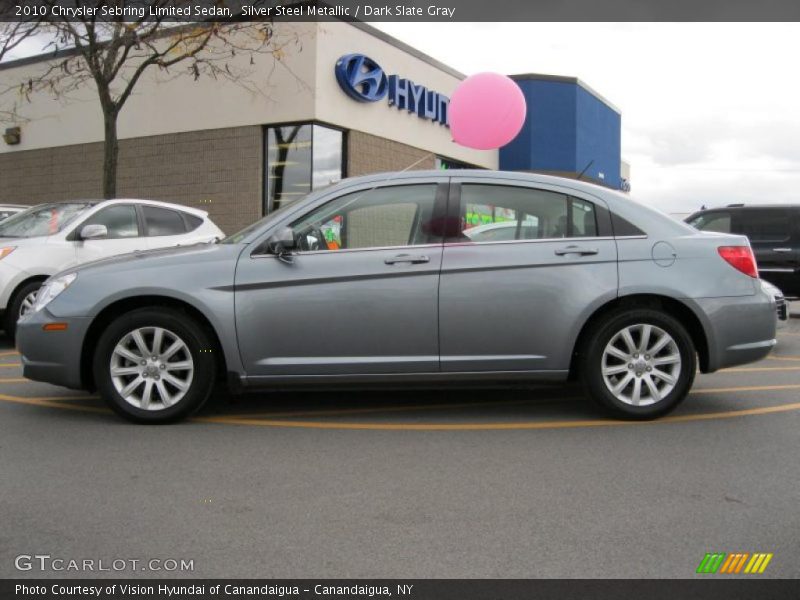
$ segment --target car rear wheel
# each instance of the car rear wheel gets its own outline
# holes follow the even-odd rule
[[[5,316],[4,328],[8,337],[13,341],[15,337],[17,320],[32,309],[39,291],[42,285],[43,281],[32,281],[22,286],[14,295],[9,303]]]
[[[142,423],[165,423],[180,420],[200,408],[210,395],[215,379],[215,365],[211,337],[200,324],[180,311],[164,308],[146,308],[133,311],[112,322],[101,335],[97,345],[93,366],[96,383],[103,399],[119,414],[132,421]]]
[[[617,417],[642,420],[656,418],[673,410],[687,395],[693,382],[697,366],[696,352],[690,336],[681,323],[671,316],[653,309],[634,309],[612,313],[601,320],[588,334],[581,352],[581,377],[588,395],[599,404]]]

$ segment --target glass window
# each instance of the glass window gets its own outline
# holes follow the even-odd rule
[[[341,131],[314,124],[298,124],[268,128],[266,135],[266,175],[264,213],[269,213],[306,195],[311,191],[339,181],[343,174],[343,135]]]
[[[115,239],[137,237],[139,236],[138,222],[135,207],[132,205],[114,205],[103,209],[96,213],[84,222],[80,228],[93,224],[104,225],[107,229],[108,234],[104,239]]]
[[[713,212],[703,214],[693,219],[690,224],[699,230],[723,233],[731,233],[731,215],[727,212]]]
[[[790,236],[790,219],[787,211],[779,209],[742,210],[738,215],[740,232],[747,236],[751,242],[779,242],[787,240]]]
[[[187,231],[193,231],[199,227],[203,223],[203,219],[197,216],[183,212],[182,215],[187,225]]]
[[[146,205],[142,207],[146,225],[146,235],[151,237],[156,236],[180,235],[186,232],[186,226],[180,213],[173,210]]]
[[[565,237],[569,236],[568,197],[563,194],[529,188],[493,185],[464,184],[461,193],[461,209],[462,229],[460,237],[449,236],[447,242],[472,241],[477,242]]]
[[[431,243],[440,239],[433,217],[436,189],[436,184],[385,187],[346,194],[329,202],[292,225],[299,251],[352,249],[401,246]]]
[[[596,217],[593,203],[576,198],[570,198],[571,230],[569,233],[570,237],[596,237],[598,233]]]
[[[90,208],[92,203],[58,203],[39,205],[12,216],[0,223],[0,237],[17,238],[26,238],[51,235],[60,231],[78,216]]]

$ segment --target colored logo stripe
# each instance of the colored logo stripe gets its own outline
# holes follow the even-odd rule
[[[752,558],[743,572],[754,574],[759,573],[763,573],[774,555],[771,553],[757,553],[753,554]]]
[[[767,566],[773,557],[773,553],[729,553],[706,553],[696,571],[699,574],[737,574],[741,573],[750,574],[763,574]]]
[[[716,573],[726,555],[725,553],[707,553],[701,562],[696,572],[705,574]]]

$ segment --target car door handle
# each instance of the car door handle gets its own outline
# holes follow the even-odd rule
[[[581,247],[572,245],[554,250],[556,255],[561,256],[570,254],[589,255],[595,255],[599,253],[599,249],[593,248]]]
[[[789,253],[793,251],[792,248],[786,248],[783,247],[779,248],[773,248],[773,251],[779,253]]]
[[[390,265],[400,263],[406,263],[415,264],[426,263],[430,262],[430,257],[423,255],[417,255],[401,254],[384,260],[385,264]]]

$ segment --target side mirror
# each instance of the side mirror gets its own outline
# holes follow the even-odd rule
[[[267,253],[274,254],[279,258],[285,260],[289,252],[295,248],[296,244],[294,234],[291,228],[287,227],[283,227],[268,239],[266,245]]]
[[[88,240],[104,238],[108,236],[108,231],[106,226],[101,224],[90,224],[83,227],[80,232],[80,240]]]

